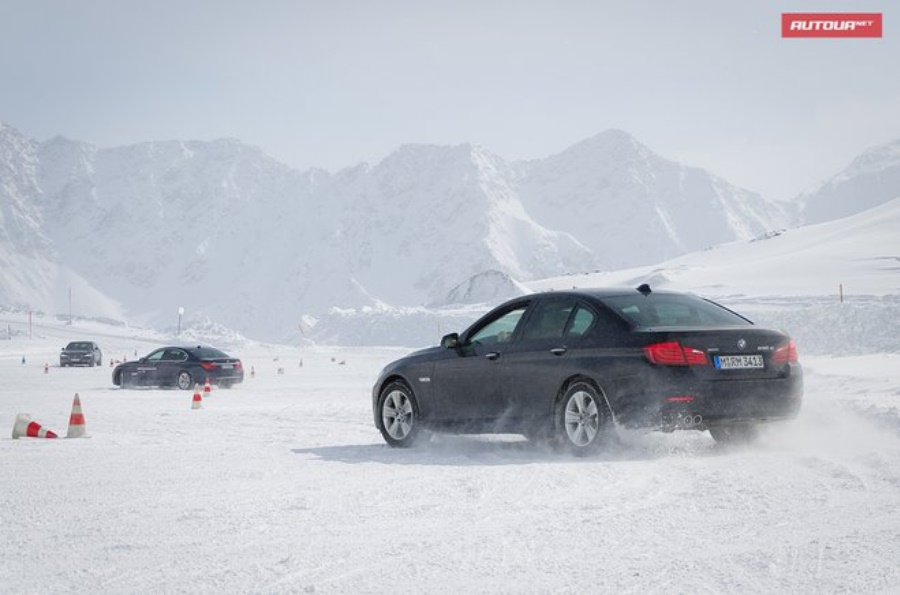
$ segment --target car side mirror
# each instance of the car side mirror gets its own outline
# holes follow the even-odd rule
[[[460,344],[459,337],[458,333],[453,333],[443,336],[440,344],[442,348],[448,349],[457,348]]]

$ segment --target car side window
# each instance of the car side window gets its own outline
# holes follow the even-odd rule
[[[547,299],[538,304],[533,314],[529,319],[523,332],[522,339],[526,341],[531,340],[540,340],[561,338],[563,334],[570,316],[575,305],[574,299]]]
[[[163,357],[165,350],[162,349],[155,351],[150,354],[146,357],[146,361],[160,361]]]
[[[590,310],[582,306],[578,306],[576,310],[569,329],[566,335],[568,337],[582,337],[589,331],[596,321],[596,315]]]
[[[497,318],[489,322],[469,338],[469,343],[486,345],[505,344],[510,342],[515,330],[528,305],[523,305],[503,314]]]
[[[162,359],[165,361],[182,361],[186,358],[184,352],[179,349],[167,349]]]

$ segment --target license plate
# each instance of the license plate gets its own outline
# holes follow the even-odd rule
[[[222,364],[221,367],[222,369],[229,370],[233,369],[233,364]]]
[[[760,369],[764,368],[763,355],[728,355],[724,356],[714,356],[715,367],[722,370],[741,369]]]

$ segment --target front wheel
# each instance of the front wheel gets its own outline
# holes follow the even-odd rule
[[[179,389],[183,390],[187,390],[191,388],[193,381],[190,373],[186,371],[181,371],[178,375],[176,379],[176,384]]]
[[[384,439],[390,446],[403,448],[413,446],[420,434],[419,412],[416,399],[411,389],[404,383],[398,381],[391,383],[384,388],[380,394],[377,407],[378,415],[378,427]]]
[[[587,381],[576,381],[568,387],[558,405],[556,415],[556,442],[558,446],[577,455],[586,455],[596,450],[608,437],[612,429],[612,418],[606,403],[599,390]]]

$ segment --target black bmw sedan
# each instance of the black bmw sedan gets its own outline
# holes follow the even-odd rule
[[[222,388],[230,388],[233,384],[242,382],[244,374],[241,360],[212,347],[211,346],[170,346],[160,348],[137,360],[120,364],[114,368],[112,376],[113,384],[123,388],[149,386],[174,387],[184,390],[190,389],[196,384],[205,384],[206,380]]]
[[[646,283],[635,289],[602,289],[539,293],[513,299],[495,308],[462,333],[444,336],[440,346],[419,351],[385,366],[372,391],[374,422],[389,446],[409,447],[425,432],[476,433],[520,433],[579,454],[591,452],[613,436],[614,425],[631,428],[708,430],[716,441],[726,442],[752,439],[759,424],[792,419],[798,414],[803,394],[802,371],[793,339],[781,331],[757,327],[748,319],[716,303],[691,294],[652,290]]]

